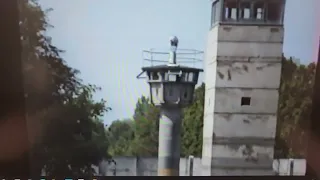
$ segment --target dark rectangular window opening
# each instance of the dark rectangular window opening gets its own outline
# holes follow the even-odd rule
[[[212,4],[212,9],[211,22],[211,26],[215,25],[216,23],[220,21],[221,15],[221,7],[220,7],[221,5],[220,0],[216,1]]]
[[[263,2],[256,2],[254,5],[254,9],[253,11],[254,15],[254,19],[259,20],[264,20],[265,18],[265,3]]]
[[[159,76],[157,72],[153,72],[152,75],[152,80],[159,80]]]
[[[251,2],[242,1],[244,2],[240,2],[240,19],[250,19],[251,17]]]
[[[249,97],[242,97],[241,100],[241,106],[249,106],[251,102],[251,98]]]
[[[276,22],[279,23],[281,21],[281,17],[282,11],[281,3],[277,2],[269,2],[268,5],[267,20],[272,22]]]
[[[225,13],[224,15],[224,19],[227,20],[237,20],[237,17],[238,5],[236,0],[226,0],[224,6]]]

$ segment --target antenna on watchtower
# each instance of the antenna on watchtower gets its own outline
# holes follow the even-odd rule
[[[176,53],[178,45],[178,41],[179,42],[177,37],[176,36],[172,36],[171,38],[170,36],[170,46],[171,44],[169,55],[169,61],[168,66],[175,66],[177,65],[176,60]]]

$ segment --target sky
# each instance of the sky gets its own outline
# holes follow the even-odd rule
[[[179,48],[205,50],[210,24],[211,5],[210,0],[96,0],[69,0],[65,1],[53,0],[40,0],[41,7],[54,9],[48,16],[49,22],[55,27],[46,33],[52,37],[53,44],[67,52],[63,56],[68,65],[81,71],[80,77],[86,82],[102,87],[102,91],[95,95],[96,99],[105,99],[112,110],[105,115],[104,122],[108,125],[114,120],[132,117],[136,103],[139,97],[149,94],[148,84],[143,80],[136,79],[143,65],[142,56],[142,50],[153,48],[164,49],[168,48],[169,36],[176,35],[179,39]],[[285,29],[284,52],[286,56],[293,56],[300,59],[301,63],[307,63],[315,60],[319,28],[319,24],[316,20],[317,12],[316,7],[320,7],[318,0],[287,0],[285,18]]]

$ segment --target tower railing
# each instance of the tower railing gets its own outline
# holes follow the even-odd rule
[[[203,64],[204,52],[199,50],[191,49],[177,49],[176,52],[176,62],[178,65],[191,67],[194,68],[203,68]],[[142,58],[143,62],[142,65],[143,67],[148,66],[152,66],[163,65],[168,64],[168,60],[170,57],[170,51],[160,50],[161,49],[150,48],[152,49],[142,51]],[[145,72],[142,72],[136,76],[139,79],[145,79],[146,77],[141,75]]]
[[[201,51],[193,49],[177,49],[176,54],[176,58],[177,64],[185,66],[193,67],[197,67],[202,66],[203,56],[203,51]],[[169,55],[169,51],[164,51],[157,49],[152,48],[152,49],[142,51],[143,66],[151,66],[167,64],[168,63]]]

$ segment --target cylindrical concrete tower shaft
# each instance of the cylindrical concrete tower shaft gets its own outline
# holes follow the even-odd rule
[[[158,168],[158,176],[179,176],[180,152],[180,134],[181,130],[182,112],[181,108],[177,107],[176,108],[168,107],[161,107],[159,126],[159,135]]]

